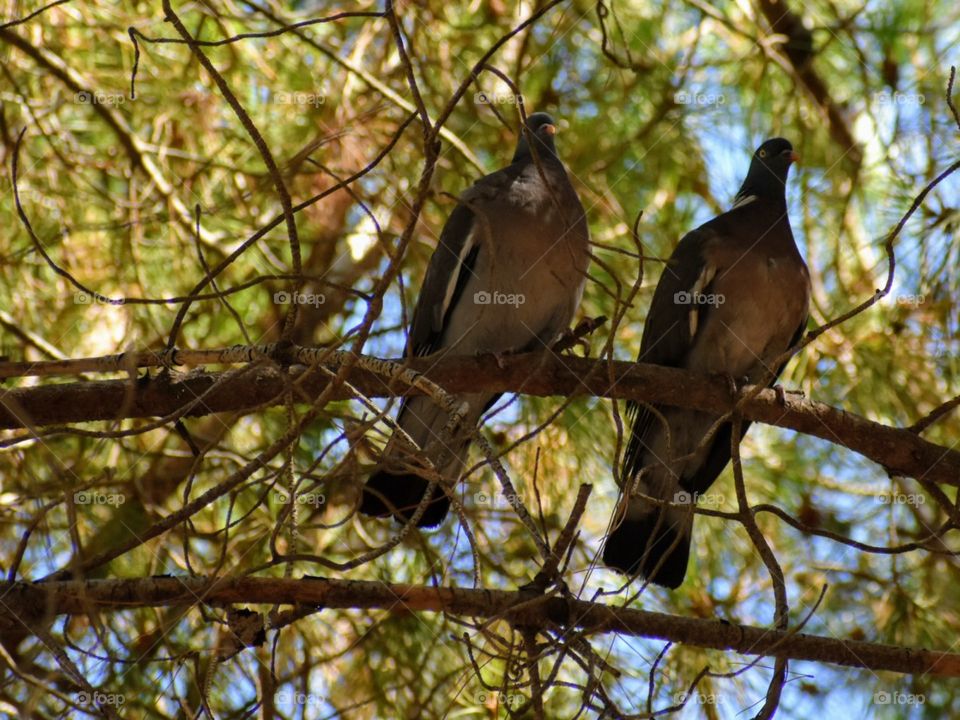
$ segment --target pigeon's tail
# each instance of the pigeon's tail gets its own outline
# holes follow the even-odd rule
[[[359,510],[364,514],[381,517],[395,516],[398,521],[405,523],[412,518],[425,495],[429,484],[427,480],[413,473],[393,473],[386,471],[379,471],[369,478],[362,491],[362,498]],[[435,486],[423,514],[417,523],[417,527],[434,527],[440,524],[448,513],[450,501],[439,486]]]
[[[606,565],[630,576],[639,574],[655,584],[674,589],[684,581],[691,541],[692,514],[676,508],[660,508],[638,519],[624,518],[608,535],[603,552],[603,560]]]

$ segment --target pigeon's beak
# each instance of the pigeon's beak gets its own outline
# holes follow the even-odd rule
[[[557,129],[555,125],[551,124],[547,124],[543,126],[544,130],[548,135],[553,136],[557,133]]]
[[[799,163],[801,158],[799,154],[795,151],[790,151],[790,152],[789,156],[791,161],[795,163]]]

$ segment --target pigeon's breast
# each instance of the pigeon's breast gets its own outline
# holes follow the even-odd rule
[[[689,366],[699,372],[728,374],[738,379],[744,377],[757,381],[768,371],[774,372],[773,359],[788,348],[796,331],[808,314],[809,282],[807,269],[798,253],[754,248],[733,258],[717,258],[719,266],[706,295],[713,302],[705,307],[705,322],[700,323],[702,330],[695,342]]]
[[[477,262],[464,290],[463,307],[454,309],[444,345],[456,345],[458,353],[483,352],[513,352],[524,349],[542,349],[568,327],[573,318],[582,292],[588,262],[586,221],[571,226],[554,208],[538,207],[535,213],[530,208],[501,202],[492,208],[476,207],[475,228],[481,247]]]

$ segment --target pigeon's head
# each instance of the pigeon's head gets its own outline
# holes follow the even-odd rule
[[[735,206],[741,204],[748,198],[754,197],[785,201],[785,186],[790,165],[799,159],[790,142],[782,138],[774,138],[764,142],[755,152],[746,178],[738,194]]]
[[[557,131],[556,125],[553,119],[548,113],[538,112],[528,116],[526,124],[522,130],[513,161],[532,158],[531,144],[534,146],[539,156],[557,156],[556,149],[554,142],[554,137]]]
[[[790,142],[782,138],[774,138],[764,142],[757,150],[752,161],[749,175],[753,175],[755,171],[762,175],[764,171],[785,182],[790,165],[799,160],[799,156],[794,150]]]

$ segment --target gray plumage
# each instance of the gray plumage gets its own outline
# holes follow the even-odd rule
[[[806,325],[809,297],[808,270],[796,246],[787,215],[785,184],[789,167],[795,156],[789,142],[779,138],[765,142],[755,153],[746,180],[737,195],[732,209],[684,236],[672,254],[656,288],[643,331],[639,361],[758,382],[769,372],[771,361],[799,340]],[[696,497],[709,488],[730,460],[731,424],[724,423],[709,442],[701,442],[718,417],[711,414],[666,406],[655,406],[663,420],[650,410],[633,405],[627,409],[634,421],[621,469],[622,493],[603,552],[604,563],[626,574],[641,574],[652,582],[672,588],[680,586],[686,573]],[[654,504],[637,493],[672,503],[671,507]],[[775,368],[774,380],[783,369]]]
[[[589,235],[583,207],[556,152],[554,141],[555,126],[549,115],[539,112],[529,117],[510,166],[479,180],[463,194],[443,229],[438,245],[430,261],[413,315],[407,350],[407,355],[464,355],[513,353],[548,348],[569,326],[579,304],[586,277]],[[360,511],[366,514],[408,521],[424,496],[428,482],[404,465],[405,449],[393,438],[384,452],[384,469],[371,476],[364,488]],[[427,397],[413,397],[403,402],[396,422],[421,449],[438,449],[438,468],[452,485],[464,470],[469,444],[462,431],[438,447],[448,416]],[[499,395],[494,393],[476,393],[457,398],[470,406],[461,428],[473,428]],[[418,526],[439,525],[449,510],[449,499],[442,489],[434,493]]]

